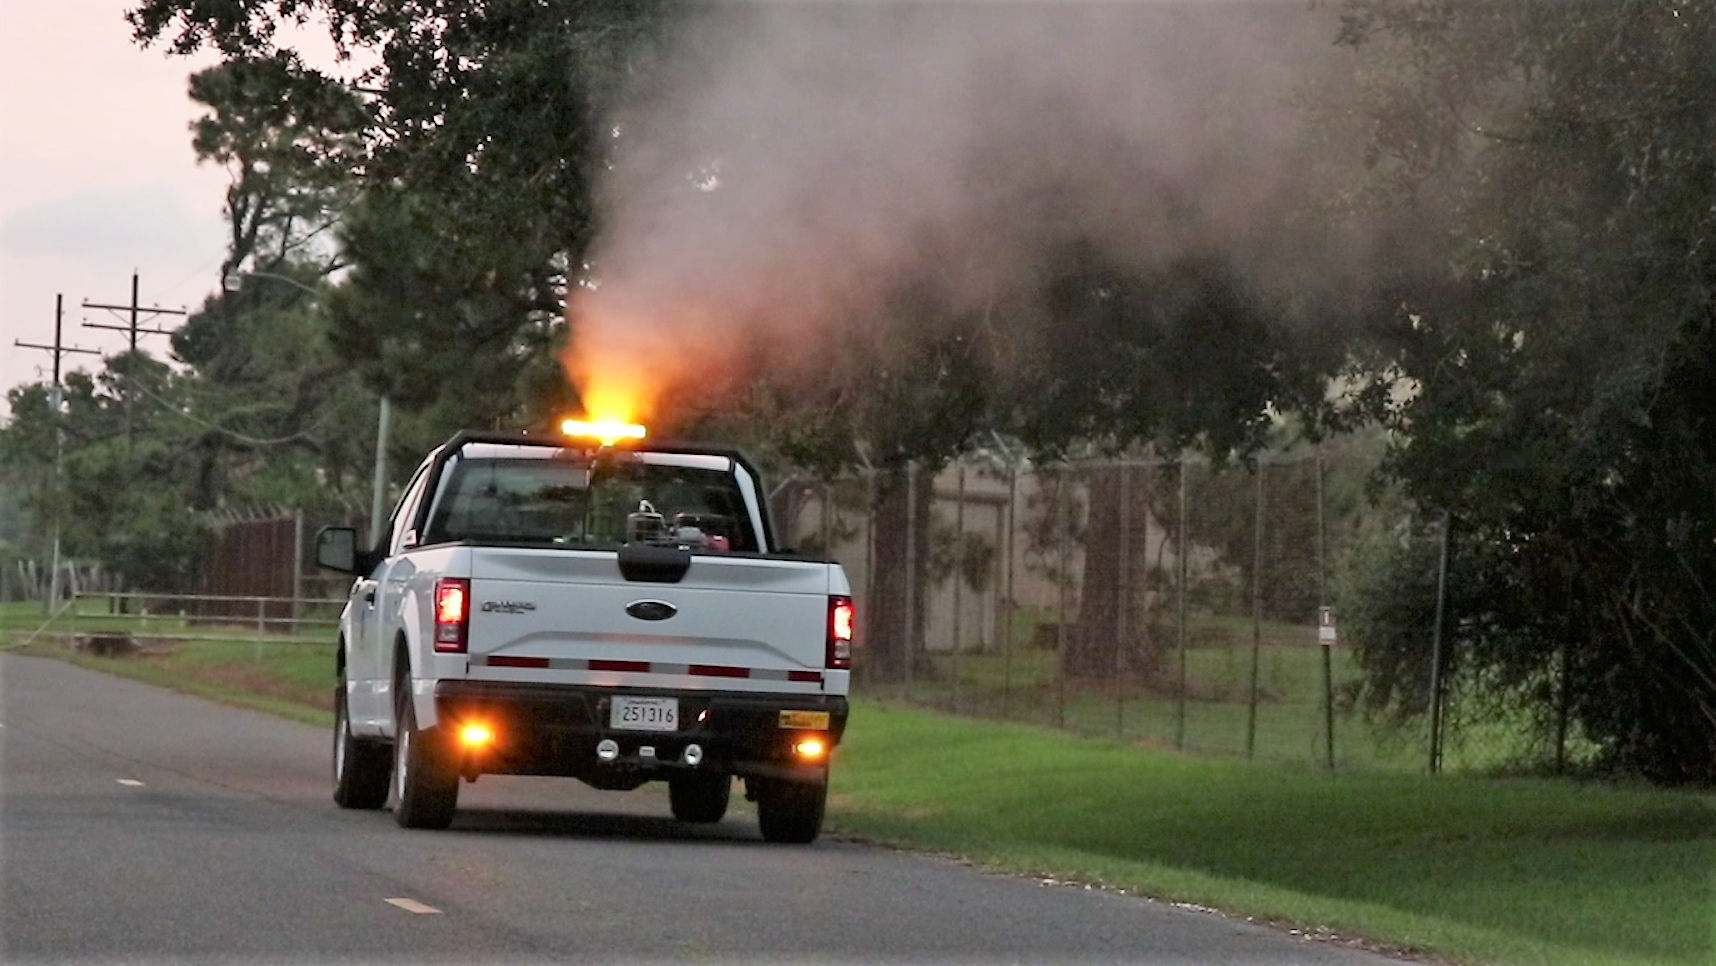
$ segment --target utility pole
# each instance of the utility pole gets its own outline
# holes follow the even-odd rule
[[[1440,773],[1442,754],[1442,707],[1444,692],[1444,649],[1443,628],[1445,616],[1446,592],[1451,515],[1445,507],[1441,512],[1434,624],[1432,638],[1432,658],[1429,703],[1429,772],[1433,775]]]
[[[63,294],[56,295],[55,336],[52,346],[15,340],[15,346],[50,351],[53,355],[53,384],[50,396],[55,435],[54,480],[55,491],[49,593],[47,600],[47,613],[51,616],[58,601],[61,541],[61,506],[63,494],[63,429],[61,425],[62,391],[62,356],[69,353],[100,355],[99,351],[63,346]]]
[[[1319,626],[1322,622],[1327,605],[1326,519],[1325,500],[1325,464],[1322,444],[1318,443],[1316,454],[1316,532],[1317,582],[1319,602]],[[1332,772],[1336,766],[1334,729],[1335,725],[1332,664],[1333,638],[1322,640],[1319,629],[1321,647],[1325,721],[1325,744],[1327,768]]]
[[[137,352],[137,343],[139,334],[170,334],[170,330],[158,329],[139,329],[139,323],[145,313],[149,319],[164,315],[184,316],[188,314],[185,309],[168,309],[158,306],[144,307],[139,304],[139,275],[134,271],[131,282],[131,297],[128,305],[116,305],[93,303],[86,299],[82,304],[83,308],[128,313],[128,324],[123,326],[85,322],[84,327],[129,332],[129,353],[125,374],[128,378],[124,400],[126,436],[128,450],[132,436],[132,413],[134,392],[128,381],[133,372],[132,360]]]
[[[390,429],[390,399],[385,394],[380,397],[378,420],[378,436],[375,456],[369,536],[369,544],[372,549],[379,546],[384,526],[386,483],[388,475],[387,445]]]
[[[1184,750],[1187,726],[1187,700],[1188,678],[1187,635],[1188,530],[1187,515],[1187,474],[1189,466],[1185,452],[1180,452],[1178,459],[1178,512],[1176,549],[1178,578],[1177,585],[1177,636],[1179,664],[1179,683],[1177,704],[1175,750]]]

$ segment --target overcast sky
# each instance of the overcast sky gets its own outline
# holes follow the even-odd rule
[[[141,302],[175,308],[196,306],[215,286],[223,250],[221,207],[226,178],[221,169],[196,164],[187,127],[198,113],[185,93],[189,72],[213,62],[211,57],[189,60],[135,47],[123,15],[131,0],[5,0],[0,3],[0,395],[20,383],[50,378],[51,353],[14,346],[16,340],[44,344],[53,342],[55,295],[65,295],[65,343],[110,353],[125,347],[125,334],[83,327],[82,322],[123,323],[109,313],[79,307],[84,300],[118,305],[129,300],[132,271],[139,272]],[[96,356],[67,356],[67,368],[99,368]],[[159,357],[167,354],[166,338],[152,335],[141,344]]]

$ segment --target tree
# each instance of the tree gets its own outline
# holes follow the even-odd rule
[[[289,260],[326,262],[324,273],[337,267],[326,234],[351,199],[364,158],[363,134],[368,120],[366,107],[354,92],[302,64],[289,52],[276,52],[272,56],[237,58],[192,75],[190,97],[211,110],[194,124],[192,145],[200,160],[226,167],[230,178],[225,204],[229,229],[228,254],[223,275],[254,259],[259,270],[274,272]]]
[[[200,91],[223,105],[248,104],[198,128],[198,149],[237,143],[279,152],[292,163],[293,198],[315,194],[322,175],[355,173],[362,206],[344,210],[338,254],[354,270],[332,305],[334,350],[362,366],[365,383],[436,425],[542,422],[568,398],[550,374],[563,333],[549,316],[558,316],[558,294],[577,282],[595,228],[593,192],[613,140],[601,114],[624,76],[647,56],[652,40],[668,20],[657,0],[604,0],[600,2],[477,0],[438,6],[373,4],[356,0],[238,0],[217,4],[176,0],[144,0],[129,15],[137,40],[184,54],[213,47],[228,61],[204,75]],[[303,67],[296,53],[277,44],[277,24],[321,19],[342,56],[361,50],[376,63],[346,89]],[[248,254],[256,202],[232,206],[235,260]],[[278,169],[254,158],[244,155],[234,191]],[[472,375],[480,391],[469,395],[470,381],[439,378],[452,370]]]
[[[1440,209],[1441,244],[1425,247],[1427,271],[1400,275],[1377,292],[1369,318],[1390,373],[1372,378],[1365,400],[1401,437],[1386,466],[1420,506],[1451,511],[1457,540],[1451,635],[1461,664],[1535,708],[1554,701],[1602,747],[1609,764],[1663,781],[1716,781],[1716,395],[1716,159],[1716,107],[1705,93],[1716,80],[1716,8],[1707,3],[1562,4],[1349,0],[1343,38],[1368,59],[1372,83],[1363,110],[1373,125],[1372,168],[1382,202],[1404,210]],[[1404,630],[1365,642],[1373,707],[1403,707],[1417,700],[1386,667],[1393,653],[1416,646]]]
[[[58,519],[67,556],[98,560],[133,587],[168,590],[184,586],[194,565],[200,528],[187,495],[197,454],[179,417],[184,405],[183,381],[161,363],[141,353],[112,357],[98,377],[76,370],[65,377],[64,414],[53,413],[48,387],[38,384],[12,390],[13,421],[0,432],[0,460],[10,469],[26,471],[38,481],[23,503],[44,532]],[[64,433],[64,472],[57,476],[52,472],[56,429]],[[126,397],[137,401],[130,418],[126,417]]]
[[[203,430],[195,447],[200,459],[190,497],[198,510],[262,502],[314,507],[351,501],[352,466],[366,464],[361,447],[350,446],[349,426],[369,423],[352,415],[367,403],[326,339],[325,279],[342,265],[330,231],[353,202],[365,153],[363,133],[370,111],[355,92],[298,62],[288,51],[266,56],[241,56],[193,75],[189,92],[208,112],[193,125],[193,146],[201,160],[223,166],[231,177],[225,204],[230,243],[222,268],[223,282],[238,278],[238,288],[213,295],[172,337],[174,353],[197,377],[186,383],[191,411]]]
[[[552,265],[543,251],[505,243],[489,230],[460,223],[431,197],[413,191],[370,188],[339,230],[342,248],[354,265],[348,277],[331,298],[330,339],[334,350],[355,367],[369,387],[411,411],[436,411],[445,430],[503,419],[509,424],[552,425],[552,414],[564,411],[567,394],[557,376],[556,350],[564,335]]]

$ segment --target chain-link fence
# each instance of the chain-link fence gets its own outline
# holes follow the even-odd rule
[[[827,553],[845,565],[861,609],[858,692],[971,714],[1030,722],[1163,747],[1337,766],[1426,769],[1431,755],[1424,728],[1384,729],[1351,710],[1360,672],[1354,649],[1331,606],[1332,582],[1363,529],[1409,530],[1410,519],[1382,520],[1362,492],[1374,462],[1347,452],[1326,456],[1314,450],[1249,466],[1141,459],[1040,463],[973,458],[930,473],[913,468],[783,486],[776,498],[790,543],[802,550]],[[1445,718],[1441,763],[1450,768],[1493,765],[1519,743],[1507,724],[1484,718],[1479,701],[1464,701]],[[1474,695],[1481,687],[1449,684],[1445,693]],[[1422,628],[1427,648],[1434,628],[1427,618]]]
[[[1538,670],[1525,676],[1486,664],[1479,650],[1493,652],[1498,643],[1487,624],[1480,603],[1487,591],[1460,562],[1476,548],[1462,544],[1448,513],[1432,512],[1412,515],[1356,541],[1340,561],[1343,586],[1336,595],[1370,611],[1368,622],[1391,650],[1372,663],[1372,689],[1395,692],[1394,705],[1418,711],[1411,737],[1423,744],[1421,761],[1431,770],[1482,771],[1531,770],[1557,773],[1595,763],[1602,752],[1573,718],[1570,700],[1578,640],[1513,637],[1511,643],[1552,655]]]

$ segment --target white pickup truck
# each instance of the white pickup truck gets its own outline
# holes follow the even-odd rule
[[[361,551],[350,528],[324,528],[316,538],[316,563],[357,577],[340,621],[333,763],[335,801],[344,808],[377,809],[392,801],[397,822],[405,827],[446,828],[455,813],[460,780],[491,774],[571,776],[599,789],[630,790],[654,779],[667,781],[673,816],[685,822],[717,822],[726,814],[733,776],[743,779],[766,840],[814,841],[823,823],[830,753],[842,738],[848,714],[853,612],[848,581],[839,564],[781,553],[770,524],[763,485],[753,466],[737,450],[635,442],[614,445],[563,437],[465,431],[432,452],[415,471],[377,548]]]

